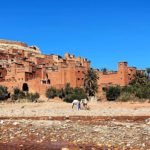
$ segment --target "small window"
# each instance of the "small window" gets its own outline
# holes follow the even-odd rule
[[[80,78],[77,79],[80,80]]]

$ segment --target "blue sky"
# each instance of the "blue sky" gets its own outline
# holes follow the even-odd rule
[[[136,66],[139,68],[143,68],[150,67],[150,0],[42,0],[1,0],[0,9],[0,39],[18,40],[29,44],[30,45],[38,45],[44,54],[55,54],[64,55],[65,52],[69,52],[74,54],[77,56],[82,56],[88,58],[92,63],[92,67],[99,68],[105,67],[112,70],[117,70],[117,61],[128,61],[130,66]]]

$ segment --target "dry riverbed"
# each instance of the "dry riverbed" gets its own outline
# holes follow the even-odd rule
[[[93,150],[100,149],[108,150],[133,149],[138,150],[136,149],[146,150],[150,149],[150,103],[115,103],[111,102],[99,103],[89,103],[90,110],[81,110],[79,111],[75,109],[73,111],[71,108],[71,104],[68,104],[60,102],[46,102],[42,103],[30,103],[4,104],[0,103],[0,150],[57,150],[61,149],[68,150],[68,149],[73,150]]]

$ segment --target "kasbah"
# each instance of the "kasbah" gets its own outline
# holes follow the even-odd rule
[[[73,55],[66,53],[64,57],[57,55],[53,54],[49,55],[45,55],[41,53],[40,49],[36,46],[29,46],[26,44],[21,42],[15,41],[4,40],[0,40],[0,85],[7,86],[10,93],[17,87],[23,90],[27,89],[31,92],[37,92],[41,95],[45,95],[46,89],[52,86],[58,89],[63,88],[69,82],[71,87],[83,87],[84,83],[85,74],[90,67],[90,61],[85,58],[77,57]],[[135,77],[136,71],[137,71],[136,67],[128,67],[128,62],[118,62],[118,71],[109,71],[105,72],[97,69],[95,70],[99,76],[98,85],[98,94],[102,93],[104,87],[117,85],[121,86],[125,86],[129,84]]]

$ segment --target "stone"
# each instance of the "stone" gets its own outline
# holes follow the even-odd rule
[[[69,148],[65,148],[65,147],[60,150],[69,150]]]
[[[13,125],[15,125],[15,126],[19,124],[18,122],[14,122]]]
[[[4,122],[2,119],[0,122],[1,125],[5,123]]]

